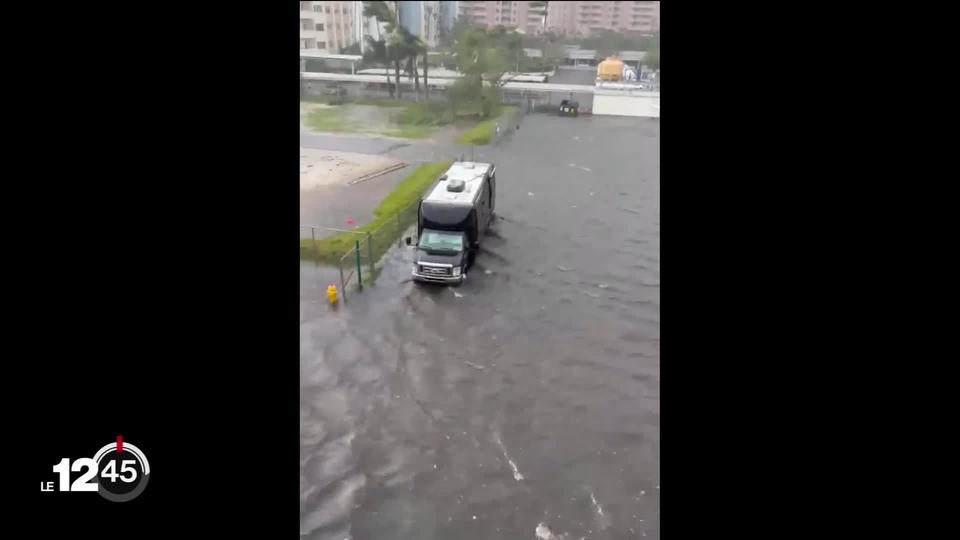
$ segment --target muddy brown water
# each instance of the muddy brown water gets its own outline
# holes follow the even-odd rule
[[[462,287],[420,286],[409,281],[411,250],[397,247],[386,254],[377,283],[334,310],[326,304],[325,289],[336,273],[304,263],[301,269],[301,539],[533,539],[539,534],[572,539],[659,538],[660,368],[659,120],[603,117],[562,118],[532,114],[508,142],[478,151],[478,157],[498,164],[498,218],[466,283]]]

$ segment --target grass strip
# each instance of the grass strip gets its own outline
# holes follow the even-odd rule
[[[513,117],[517,107],[502,107],[501,113],[494,117],[480,122],[475,126],[463,132],[457,139],[457,144],[465,144],[484,145],[489,144],[494,136],[495,129],[497,124],[501,123],[501,129],[505,129]]]

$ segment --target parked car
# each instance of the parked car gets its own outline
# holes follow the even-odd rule
[[[569,100],[562,100],[560,105],[559,114],[562,116],[578,116],[579,110],[579,106],[578,102]]]

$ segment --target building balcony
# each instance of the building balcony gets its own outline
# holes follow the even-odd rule
[[[308,30],[300,29],[300,39],[312,39],[321,40],[325,41],[327,36],[326,31]]]

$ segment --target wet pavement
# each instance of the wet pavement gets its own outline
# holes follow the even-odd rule
[[[420,286],[409,281],[411,250],[404,247],[387,252],[378,282],[334,309],[326,304],[325,289],[333,272],[304,263],[301,269],[301,539],[517,539],[550,538],[589,539],[659,538],[660,402],[659,121],[654,119],[529,115],[520,129],[500,145],[477,149],[477,159],[497,163],[497,220],[465,284],[460,287]]]

